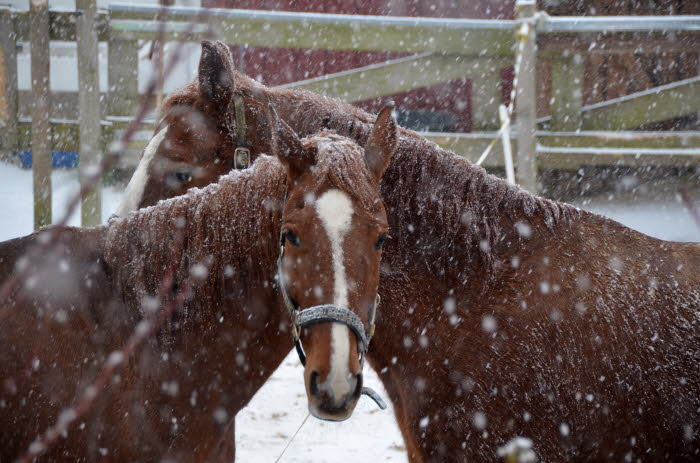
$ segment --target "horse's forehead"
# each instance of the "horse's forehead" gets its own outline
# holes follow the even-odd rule
[[[209,135],[218,133],[218,129],[217,116],[209,113],[196,105],[178,105],[172,107],[163,118],[164,122],[177,129],[191,134],[195,136]]]
[[[319,135],[310,137],[308,140],[317,150],[320,155],[333,157],[342,156],[361,156],[363,151],[356,142],[346,137],[344,137],[334,133],[324,133]]]
[[[189,111],[179,108],[166,114],[161,123],[161,127],[167,126],[169,129],[158,155],[179,160],[193,160],[204,157],[218,147],[222,141],[215,122],[205,114],[195,109]]]

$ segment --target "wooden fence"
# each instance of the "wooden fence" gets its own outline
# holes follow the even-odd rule
[[[173,7],[165,9],[164,39],[171,42],[217,38],[231,44],[270,47],[402,52],[414,55],[287,85],[305,89],[353,102],[366,100],[465,77],[472,80],[472,133],[424,133],[427,138],[474,161],[495,136],[499,127],[498,106],[502,103],[501,72],[514,64],[515,33],[525,20],[534,25],[525,47],[517,101],[517,119],[512,135],[516,150],[517,179],[525,188],[536,192],[538,167],[574,169],[584,165],[666,165],[687,166],[700,164],[700,132],[641,132],[633,128],[700,112],[700,76],[590,106],[583,105],[584,61],[585,53],[651,53],[700,50],[700,16],[626,17],[546,17],[536,12],[533,0],[516,1],[516,20],[486,20],[384,17]],[[50,149],[79,152],[82,165],[96,161],[116,132],[128,123],[143,97],[138,92],[138,41],[153,40],[161,27],[155,19],[162,11],[159,7],[111,3],[108,11],[97,11],[94,0],[77,0],[77,12],[48,11],[46,0],[32,0],[29,13],[0,8],[0,147],[5,153],[30,149],[34,152],[35,198],[39,201],[37,227],[50,221]],[[78,93],[48,93],[48,40],[77,41],[79,81]],[[536,63],[551,66],[551,116],[536,119]],[[17,84],[17,42],[31,41],[33,87],[30,94],[19,92]],[[98,40],[108,44],[108,93],[100,95],[97,71]],[[99,193],[83,198],[82,224],[93,225],[100,221]],[[135,165],[144,141],[134,141],[122,165]],[[502,166],[502,154],[497,148],[485,162],[486,166]],[[32,107],[31,118],[20,117],[23,106]]]

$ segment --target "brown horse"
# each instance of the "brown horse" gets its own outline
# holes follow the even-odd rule
[[[0,325],[0,461],[9,461],[30,446],[36,452],[45,450],[35,439],[51,424],[72,419],[76,411],[69,409],[106,362],[122,363],[120,349],[155,311],[193,278],[197,281],[182,308],[144,346],[140,355],[129,360],[99,395],[92,408],[46,451],[47,460],[122,461],[230,461],[234,458],[233,417],[274,370],[291,347],[290,328],[301,329],[308,356],[306,380],[315,413],[337,420],[350,414],[361,391],[361,364],[352,349],[365,352],[357,333],[358,325],[342,318],[366,312],[375,301],[379,277],[380,248],[386,228],[386,218],[377,185],[395,145],[395,125],[390,117],[382,118],[365,152],[350,140],[325,132],[301,141],[282,124],[279,129],[279,159],[261,156],[250,170],[222,177],[219,183],[137,212],[96,229],[54,228],[0,244],[0,271],[5,279],[18,267],[28,275],[17,292],[1,307],[10,313]],[[41,259],[23,258],[32,247],[52,233],[61,233],[60,246]],[[286,296],[297,304],[291,326],[275,276],[279,266],[283,270]],[[158,301],[154,296],[174,265],[174,287]],[[369,320],[360,314],[362,335]],[[331,303],[337,315],[323,311]],[[285,253],[280,256],[280,230]]]
[[[232,170],[248,167],[258,154],[274,152],[273,137],[269,123],[270,117],[267,104],[247,92],[237,92],[228,80],[233,74],[233,59],[226,45],[219,43],[203,42],[199,68],[199,79],[169,96],[162,106],[161,113],[154,135],[145,149],[139,164],[127,187],[124,199],[116,212],[117,216],[125,216],[128,212],[154,204],[160,200],[181,195],[191,188],[205,186]]]
[[[368,357],[389,392],[411,461],[493,461],[497,448],[516,436],[530,436],[542,461],[694,461],[698,459],[700,418],[700,246],[660,241],[635,232],[611,220],[532,195],[493,176],[407,130],[401,130],[398,146],[381,184],[392,234],[385,247],[381,277],[382,310],[377,317],[377,333]],[[226,80],[240,92],[255,92],[299,133],[307,134],[328,127],[363,144],[369,137],[371,116],[352,106],[308,93],[265,88],[237,72]]]

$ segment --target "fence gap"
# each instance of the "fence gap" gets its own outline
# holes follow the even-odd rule
[[[17,72],[17,51],[15,27],[15,15],[9,9],[0,9],[0,160],[15,162],[19,142],[18,125],[18,95]]]
[[[580,53],[557,52],[552,54],[552,99],[551,110],[552,114],[551,127],[553,131],[566,131],[573,132],[582,129],[582,118],[584,75],[584,56]]]

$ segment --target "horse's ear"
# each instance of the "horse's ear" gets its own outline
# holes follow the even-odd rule
[[[209,41],[203,41],[201,55],[198,72],[199,91],[203,98],[212,104],[224,107],[228,104],[234,92],[233,61],[232,55],[228,46],[220,41],[213,43]]]
[[[392,115],[393,105],[391,104],[384,107],[379,114],[377,118],[365,147],[365,160],[368,167],[375,180],[379,182],[384,172],[388,166],[392,155],[396,148],[398,140],[398,130],[397,125]]]
[[[308,170],[310,166],[314,164],[315,159],[312,151],[304,149],[302,141],[298,137],[296,133],[282,120],[278,116],[274,108],[270,105],[268,105],[273,133],[275,138],[276,154],[287,169],[289,179],[292,183]]]

